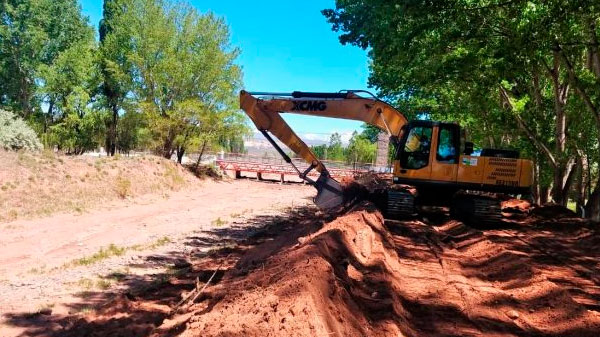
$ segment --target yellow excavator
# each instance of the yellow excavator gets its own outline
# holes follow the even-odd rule
[[[281,155],[285,161],[293,166],[301,178],[312,184],[318,190],[314,201],[319,208],[326,209],[336,207],[344,203],[344,191],[340,183],[332,178],[323,164],[282,118],[281,113],[291,113],[361,121],[375,126],[388,133],[395,150],[393,165],[393,182],[385,192],[384,211],[389,217],[402,217],[415,214],[417,206],[432,205],[449,206],[452,214],[459,217],[497,220],[501,217],[500,200],[496,194],[530,196],[533,175],[533,166],[530,160],[520,159],[517,151],[493,149],[485,149],[475,156],[473,143],[467,142],[458,124],[419,120],[409,122],[401,112],[366,91],[348,91],[333,93],[309,92],[296,91],[289,93],[255,92],[240,91],[240,105],[259,130]],[[296,154],[310,164],[303,173],[295,166],[289,157],[274,140],[272,134]],[[315,182],[306,176],[312,169],[321,173]]]

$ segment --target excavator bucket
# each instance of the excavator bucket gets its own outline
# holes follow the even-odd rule
[[[315,186],[317,190],[317,194],[314,199],[314,203],[321,209],[329,209],[337,207],[342,205],[344,201],[343,190],[341,184],[334,179],[330,177],[327,171],[323,171],[315,183]]]

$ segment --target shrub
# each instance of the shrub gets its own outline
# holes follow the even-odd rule
[[[0,109],[0,147],[1,147],[7,150],[19,150],[23,149],[25,150],[36,151],[41,149],[42,145],[33,129],[27,125],[25,121],[10,112]]]

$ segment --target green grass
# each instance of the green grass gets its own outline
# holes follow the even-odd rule
[[[116,256],[121,256],[127,251],[127,247],[120,247],[112,244],[105,248],[102,248],[97,252],[90,256],[74,260],[69,264],[76,266],[85,266],[97,263],[97,262]]]
[[[46,272],[46,266],[44,265],[40,267],[34,267],[28,270],[28,273],[33,274],[41,274],[45,272]]]
[[[168,237],[165,236],[147,244],[140,244],[124,247],[111,244],[108,246],[91,255],[74,260],[63,265],[63,268],[82,266],[88,266],[110,258],[124,255],[128,251],[136,251],[153,250],[172,242]]]
[[[108,289],[112,286],[113,282],[113,280],[109,279],[103,279],[105,278],[95,280],[87,278],[80,278],[76,283],[77,286],[85,290],[98,289],[104,290]]]
[[[146,246],[145,249],[149,249],[152,250],[165,245],[172,242],[168,237],[164,236],[164,237],[158,239],[154,242]]]
[[[92,306],[82,306],[77,312],[84,315],[90,314],[96,312],[96,308]]]

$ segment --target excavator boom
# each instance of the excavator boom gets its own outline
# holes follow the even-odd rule
[[[240,105],[256,126],[278,151],[289,164],[293,165],[291,160],[271,137],[273,135],[300,157],[310,164],[309,168],[302,173],[294,166],[300,177],[314,185],[318,192],[314,200],[319,208],[330,208],[335,207],[343,203],[343,193],[341,185],[332,178],[324,165],[311,150],[290,127],[281,116],[281,113],[290,113],[355,120],[360,121],[376,126],[385,131],[393,138],[399,137],[401,129],[407,122],[405,116],[391,106],[374,97],[370,98],[360,96],[358,91],[350,91],[334,93],[296,92],[288,93],[251,92],[241,91],[240,96]],[[321,173],[316,182],[306,176],[313,169]]]

